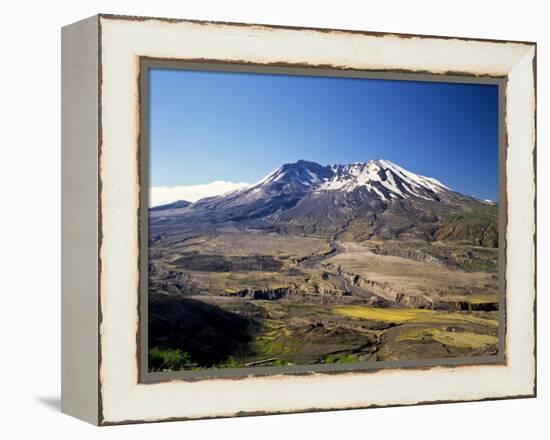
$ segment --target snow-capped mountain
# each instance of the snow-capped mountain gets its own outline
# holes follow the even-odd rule
[[[336,191],[349,193],[362,188],[372,196],[384,202],[388,202],[394,199],[401,199],[415,197],[431,200],[439,200],[439,194],[450,191],[450,189],[435,179],[415,174],[389,161],[383,160],[373,160],[344,165],[337,164],[325,166],[312,162],[301,160],[295,163],[286,164],[278,168],[256,183],[223,196],[197,202],[197,208],[203,204],[208,205],[217,200],[239,204],[245,204],[275,196],[292,196],[314,192],[318,193]]]
[[[274,228],[278,231],[287,231],[328,234],[357,229],[362,234],[393,237],[403,233],[423,237],[434,236],[436,230],[440,230],[449,213],[466,214],[473,212],[487,213],[488,217],[480,220],[469,215],[465,234],[470,235],[471,230],[493,226],[497,208],[472,197],[457,193],[435,179],[413,173],[389,161],[380,159],[343,165],[336,164],[323,166],[317,163],[301,160],[295,163],[284,164],[256,183],[223,195],[202,199],[182,209],[163,210],[157,207],[155,211],[150,211],[150,224],[176,224],[206,227],[215,227],[229,223],[243,227]],[[462,229],[458,228],[450,229],[451,236]]]

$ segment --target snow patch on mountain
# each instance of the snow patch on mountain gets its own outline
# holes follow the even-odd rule
[[[434,195],[451,189],[435,179],[415,174],[389,161],[382,160],[371,160],[365,163],[359,162],[346,165],[331,165],[330,168],[333,172],[333,177],[324,180],[318,187],[316,191],[325,191],[344,190],[350,192],[358,188],[363,187],[385,201],[396,198],[418,197],[429,200],[434,199],[429,195]]]

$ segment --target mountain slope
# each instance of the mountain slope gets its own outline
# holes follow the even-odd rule
[[[323,165],[301,160],[280,167],[257,183],[221,196],[206,198],[181,208],[150,211],[150,226],[154,232],[167,227],[193,229],[216,228],[228,224],[242,228],[253,228],[282,233],[315,234],[330,237],[341,235],[351,240],[408,238],[407,239],[462,241],[477,245],[494,247],[498,245],[497,215],[498,209],[495,205],[455,192],[433,178],[417,175],[387,160],[374,160],[344,165]]]
[[[185,200],[179,200],[174,202],[162,205],[156,206],[152,208],[149,209],[150,212],[161,211],[165,211],[175,209],[184,208],[192,204],[189,202]]]

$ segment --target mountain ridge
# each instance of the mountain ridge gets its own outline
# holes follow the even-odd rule
[[[434,178],[413,173],[394,163],[383,159],[347,164],[321,165],[315,162],[302,160],[281,165],[258,182],[228,193],[202,199],[180,209],[150,210],[150,223],[154,225],[160,223],[203,228],[219,227],[228,224],[240,227],[250,227],[287,233],[332,235],[349,232],[352,239],[391,238],[403,237],[433,241],[443,237],[453,239],[466,239],[478,244],[496,246],[497,238],[497,206],[454,191]]]

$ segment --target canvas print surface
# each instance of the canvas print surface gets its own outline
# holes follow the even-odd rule
[[[148,369],[152,372],[213,369],[423,360],[464,359],[499,355],[500,314],[499,307],[499,94],[497,85],[462,83],[160,69],[149,70],[148,309]]]

